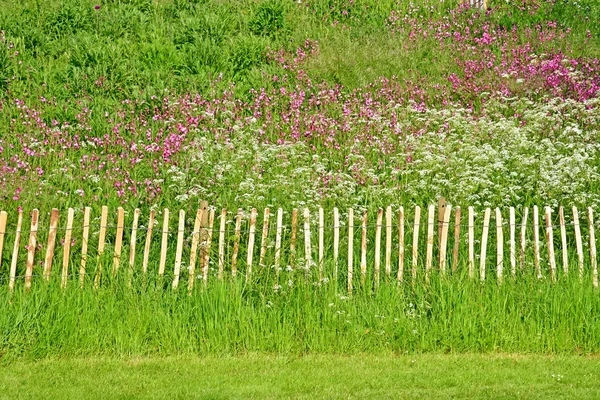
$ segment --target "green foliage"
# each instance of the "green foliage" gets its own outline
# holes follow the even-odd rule
[[[248,25],[251,32],[256,35],[275,37],[285,28],[285,13],[284,4],[279,0],[267,0],[260,3],[251,19],[249,20]]]

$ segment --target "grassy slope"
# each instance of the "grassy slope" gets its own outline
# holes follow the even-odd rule
[[[235,358],[204,358],[190,357],[118,359],[114,358],[68,359],[49,359],[38,363],[18,362],[4,367],[0,382],[0,398],[108,398],[119,399],[142,398],[443,398],[597,398],[600,394],[600,385],[596,379],[600,362],[597,358],[496,355],[460,355],[374,356],[323,356],[292,358],[263,355],[251,355]]]

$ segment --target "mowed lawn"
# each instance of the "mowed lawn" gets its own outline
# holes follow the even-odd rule
[[[138,398],[400,398],[600,398],[600,358],[577,356],[492,355],[378,355],[281,357],[269,355],[248,355],[236,357],[202,357],[186,356],[165,358],[157,357],[125,359],[99,357],[95,358],[46,359],[39,361],[18,361],[3,365],[0,377],[0,399],[28,398],[127,399]]]

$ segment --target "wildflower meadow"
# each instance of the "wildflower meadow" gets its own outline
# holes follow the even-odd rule
[[[596,240],[600,207],[600,6],[593,0],[489,0],[485,3],[454,0],[192,0],[0,1],[0,362],[7,368],[0,382],[0,397],[161,397],[466,397],[596,397],[600,326]],[[176,386],[162,379],[185,380],[189,372],[191,386]]]

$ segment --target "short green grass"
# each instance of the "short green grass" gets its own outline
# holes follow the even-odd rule
[[[239,357],[201,357],[191,356],[160,358],[52,358],[38,362],[20,361],[3,367],[0,379],[0,399],[56,398],[116,399],[267,398],[332,399],[365,398],[415,399],[454,398],[487,399],[492,398],[547,399],[592,399],[600,397],[600,386],[598,375],[600,361],[597,357],[498,355],[413,355],[409,356],[383,355],[285,357],[262,354],[252,354]]]

